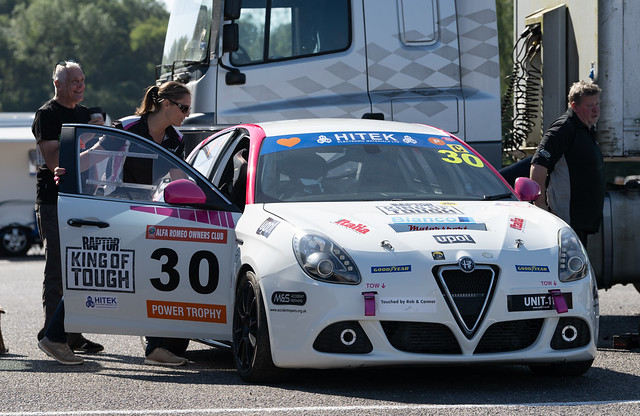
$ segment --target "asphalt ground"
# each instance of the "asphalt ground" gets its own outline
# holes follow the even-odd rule
[[[613,335],[637,333],[640,320],[640,295],[631,285],[601,291],[601,312],[599,352],[593,367],[583,376],[551,378],[535,376],[525,367],[511,366],[339,370],[301,371],[288,381],[274,385],[252,385],[244,383],[236,373],[230,352],[192,342],[185,356],[191,361],[184,367],[168,368],[145,365],[140,337],[91,334],[86,336],[105,345],[105,352],[86,356],[84,365],[69,367],[61,365],[46,356],[36,345],[36,336],[42,317],[40,297],[43,265],[42,253],[37,251],[18,259],[0,258],[0,305],[6,312],[0,319],[0,328],[8,353],[0,355],[0,415],[311,415],[571,415],[640,414],[640,348],[636,345],[629,349],[613,349]]]

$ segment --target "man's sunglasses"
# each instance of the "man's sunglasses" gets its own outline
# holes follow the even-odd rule
[[[189,114],[191,106],[190,108],[190,106],[179,103],[170,99],[168,99],[169,101],[177,106],[184,115]]]
[[[66,59],[68,60],[58,62],[56,65],[57,66],[59,66],[66,67],[68,63],[76,63],[76,61],[72,59]]]

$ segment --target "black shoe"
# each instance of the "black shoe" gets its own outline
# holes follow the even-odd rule
[[[93,353],[97,353],[103,351],[104,347],[100,344],[91,341],[81,336],[78,340],[73,343],[70,347],[74,352]]]

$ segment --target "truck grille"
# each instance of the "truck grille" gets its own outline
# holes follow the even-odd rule
[[[448,305],[458,324],[468,339],[472,338],[483,318],[488,307],[497,283],[497,272],[491,266],[479,265],[470,273],[464,272],[456,265],[434,268],[433,272],[442,293]]]

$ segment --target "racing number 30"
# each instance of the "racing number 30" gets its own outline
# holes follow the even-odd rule
[[[217,288],[219,281],[219,263],[216,256],[212,253],[208,251],[197,251],[192,256],[189,263],[189,281],[191,286],[194,291],[200,294],[209,294],[214,292]],[[169,279],[165,284],[160,277],[154,277],[150,279],[151,284],[158,290],[167,292],[175,290],[178,286],[180,282],[180,274],[175,268],[178,262],[178,255],[174,250],[167,248],[160,248],[151,253],[151,258],[160,261],[163,257],[167,259],[162,265],[161,271],[167,275]],[[207,280],[203,286],[200,277],[200,267],[203,261],[206,261],[208,265],[208,273],[206,273]]]
[[[457,153],[451,150],[439,150],[438,152],[446,155],[448,157],[443,157],[442,160],[446,162],[451,163],[458,164],[463,162],[471,166],[475,167],[480,168],[484,166],[483,162],[476,156],[472,154],[465,151],[467,153]]]

